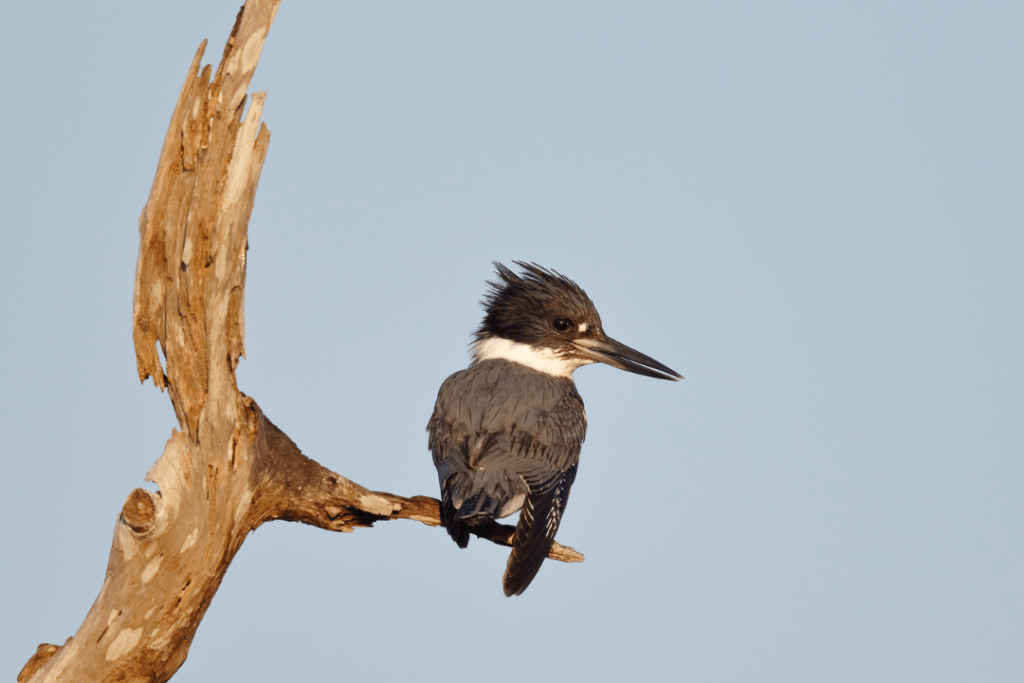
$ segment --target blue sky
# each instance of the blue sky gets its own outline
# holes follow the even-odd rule
[[[500,582],[507,550],[476,540],[462,552],[439,530],[404,521],[342,535],[282,522],[266,525],[248,539],[228,572],[175,681],[332,679],[383,674],[432,681],[545,679],[743,681],[1011,681],[1024,677],[1024,549],[1024,316],[1024,90],[1024,8],[998,2],[559,3],[283,3],[251,88],[269,92],[263,116],[273,134],[250,226],[246,349],[238,383],[309,456],[368,487],[409,495],[437,493],[424,429],[442,380],[464,366],[492,261],[532,260],[575,278],[597,304],[608,333],[686,375],[682,383],[659,382],[597,365],[576,373],[591,426],[559,540],[587,554],[580,566],[548,562],[523,597],[505,599]],[[6,259],[0,303],[0,455],[4,592],[0,593],[0,677],[12,679],[40,642],[62,642],[76,630],[100,588],[117,512],[160,453],[175,424],[167,396],[137,381],[130,326],[138,225],[171,111],[193,53],[203,37],[215,64],[239,4],[208,2],[23,3],[4,10],[0,54],[6,69],[0,190]]]

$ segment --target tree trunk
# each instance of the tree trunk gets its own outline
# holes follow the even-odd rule
[[[179,425],[145,478],[160,487],[155,493],[139,488],[130,493],[116,521],[113,542],[102,588],[78,632],[61,646],[42,644],[18,676],[18,681],[167,681],[185,660],[195,632],[233,557],[249,533],[265,522],[277,519],[302,522],[335,531],[348,531],[383,520],[408,519],[439,526],[438,500],[424,496],[408,498],[366,489],[310,459],[264,415],[255,401],[238,390],[234,372],[244,352],[244,294],[248,223],[271,134],[259,121],[266,93],[255,93],[243,119],[247,88],[281,0],[251,0],[241,9],[212,82],[210,65],[199,71],[205,40],[192,61],[168,129],[151,192],[139,221],[140,245],[134,291],[134,338],[139,376],[168,391]],[[495,523],[474,533],[507,546],[515,528]],[[563,561],[582,561],[582,555],[555,543],[549,557]],[[163,351],[166,367],[159,362],[157,343]]]

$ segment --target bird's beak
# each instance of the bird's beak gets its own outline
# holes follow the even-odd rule
[[[600,362],[607,364],[613,367],[649,377],[671,380],[684,379],[681,375],[659,362],[613,339],[607,337],[603,339],[582,338],[572,341],[581,356],[591,361]]]

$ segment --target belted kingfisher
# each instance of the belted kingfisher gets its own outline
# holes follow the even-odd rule
[[[487,282],[491,287],[484,300],[485,317],[475,336],[471,366],[448,377],[442,385],[428,426],[429,442],[441,489],[440,519],[459,548],[467,547],[471,528],[521,511],[503,581],[505,596],[520,595],[532,581],[551,548],[575,477],[586,428],[584,405],[573,380],[573,372],[582,365],[597,362],[650,377],[673,380],[683,377],[660,362],[606,336],[597,310],[582,288],[565,276],[534,264],[514,261],[522,270],[519,275],[495,261],[499,282]]]

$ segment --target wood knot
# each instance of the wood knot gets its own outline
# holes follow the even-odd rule
[[[131,492],[122,509],[121,519],[136,535],[144,535],[153,529],[155,521],[155,506],[150,493],[143,488],[137,488]]]

